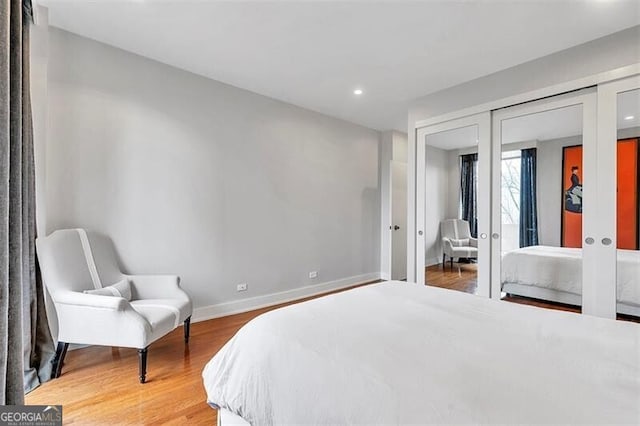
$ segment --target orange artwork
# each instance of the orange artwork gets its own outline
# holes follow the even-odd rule
[[[619,249],[623,249],[638,250],[638,139],[628,139],[626,140],[619,140],[617,146],[617,244]]]
[[[620,249],[638,250],[639,246],[638,219],[638,186],[639,172],[638,168],[639,156],[638,139],[618,140],[617,149],[617,244]],[[571,146],[563,148],[563,192],[561,241],[563,247],[582,247],[582,186],[583,182],[582,159],[582,146]]]
[[[564,147],[563,152],[563,176],[562,185],[563,191],[562,214],[562,247],[581,247],[582,235],[582,187],[583,179],[582,156],[582,145],[574,146]]]

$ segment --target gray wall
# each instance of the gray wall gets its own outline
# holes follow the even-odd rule
[[[87,227],[112,236],[125,269],[133,273],[175,273],[182,276],[184,288],[192,295],[197,307],[288,290],[305,285],[379,272],[380,221],[377,132],[223,84],[62,31],[51,29],[48,92],[49,125],[46,154],[46,199],[47,231],[68,227]],[[236,293],[237,283],[248,283],[249,292]],[[320,271],[317,281],[308,279],[309,271]]]
[[[448,217],[449,199],[450,194],[449,187],[449,152],[432,146],[426,146],[426,163],[425,178],[426,182],[425,209],[425,261],[426,265],[432,265],[441,261],[442,251],[440,231],[439,230],[440,222]]]

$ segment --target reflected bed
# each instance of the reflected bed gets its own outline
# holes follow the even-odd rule
[[[212,359],[204,369],[203,378],[209,405],[254,424],[304,424],[513,423],[640,423],[640,325],[502,302],[453,291],[398,282],[388,282],[359,288],[271,311],[247,323]]]
[[[581,302],[582,276],[582,249],[545,246],[533,246],[518,249],[505,253],[502,258],[502,291],[509,294],[580,306]],[[617,311],[623,314],[640,316],[640,252],[629,250],[617,250]]]

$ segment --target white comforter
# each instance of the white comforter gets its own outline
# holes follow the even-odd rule
[[[502,262],[502,283],[514,283],[539,287],[562,291],[578,295],[582,294],[582,250],[577,248],[571,248],[544,246],[532,246],[511,251],[503,255]],[[617,250],[617,301],[624,303],[640,306],[640,251]]]
[[[397,282],[390,282],[360,288],[276,310],[260,316],[243,327],[204,368],[203,376],[209,404],[236,413],[254,425],[318,424],[515,423],[640,423],[640,325],[496,301],[458,292]]]

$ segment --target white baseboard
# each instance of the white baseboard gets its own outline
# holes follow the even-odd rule
[[[427,258],[425,261],[426,267],[436,265],[441,263],[441,259],[437,257],[432,257],[434,258]]]
[[[319,284],[305,286],[281,292],[249,298],[202,307],[195,308],[192,317],[192,322],[198,322],[230,315],[242,313],[288,302],[345,288],[375,280],[381,279],[381,272],[375,272],[336,280]]]

